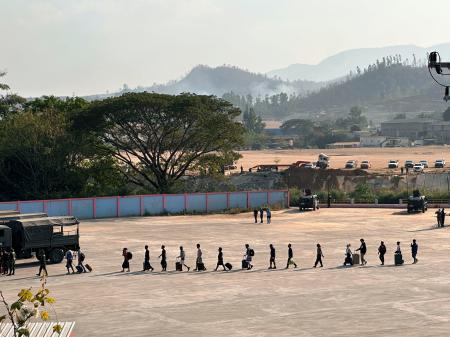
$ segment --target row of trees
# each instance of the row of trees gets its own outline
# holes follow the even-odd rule
[[[1,95],[0,100],[2,115],[0,122],[0,200],[119,194],[134,192],[169,192],[174,190],[180,178],[192,171],[213,173],[221,171],[223,165],[231,163],[240,156],[233,150],[243,145],[244,126],[236,120],[241,111],[224,100],[215,97],[185,94],[176,96],[148,93],[129,93],[121,96],[92,102],[79,98],[68,98],[62,99],[50,96],[28,101],[21,99],[11,99],[14,95]],[[9,89],[3,83],[1,89]]]

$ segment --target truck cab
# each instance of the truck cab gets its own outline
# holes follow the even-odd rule
[[[3,225],[0,225],[0,248],[11,248],[12,246],[12,233],[11,229],[7,226]]]
[[[18,259],[23,258],[30,258],[34,253],[38,259],[43,251],[51,263],[61,263],[67,250],[79,250],[79,222],[75,217],[69,216],[65,217],[46,217],[19,219],[6,222],[2,225],[11,229],[12,242],[11,246],[15,251]]]

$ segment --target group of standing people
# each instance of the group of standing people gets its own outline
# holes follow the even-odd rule
[[[253,211],[254,219],[255,223],[258,223],[258,216],[259,214],[260,223],[263,223],[264,221],[264,212],[266,212],[267,225],[271,223],[271,211],[269,207],[264,208],[260,207],[262,208],[255,208]]]
[[[349,265],[355,265],[355,253],[359,251],[360,253],[360,265],[366,265],[368,261],[364,258],[367,252],[367,247],[364,239],[362,237],[360,240],[360,247],[353,253],[351,249],[351,243],[347,244],[345,254],[344,266]],[[400,241],[397,241],[397,246],[394,255],[396,265],[400,265],[404,263],[401,249],[400,245]],[[387,249],[384,241],[381,241],[378,250],[378,254],[381,264],[384,265],[385,261],[385,256]],[[413,239],[412,243],[410,244],[412,257],[413,259],[413,264],[416,264],[418,261],[417,257],[418,251],[418,245],[416,239]]]
[[[14,250],[12,249],[6,249],[0,248],[0,275],[10,276],[15,274],[15,267],[16,255]]]
[[[445,223],[445,219],[446,215],[445,210],[444,208],[440,209],[437,209],[439,210],[435,212],[437,219],[437,226],[440,227],[444,227]]]

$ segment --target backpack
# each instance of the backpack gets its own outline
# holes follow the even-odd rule
[[[252,249],[250,249],[249,254],[250,252],[250,256],[254,256],[255,254],[254,250]]]
[[[133,256],[131,252],[127,252],[127,259],[130,260],[131,260]]]

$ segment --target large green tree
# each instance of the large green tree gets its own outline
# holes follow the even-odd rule
[[[145,93],[127,93],[122,96],[95,102],[80,114],[75,125],[79,129],[89,129],[100,143],[102,150],[113,156],[122,163],[121,168],[123,173],[131,182],[144,187],[151,187],[160,192],[170,192],[176,182],[190,170],[205,170],[214,169],[221,158],[237,158],[238,154],[234,150],[243,144],[244,127],[235,120],[240,114],[240,110],[224,100],[211,96],[184,94],[176,96],[143,92]]]
[[[87,136],[72,128],[71,116],[76,106],[80,108],[87,105],[86,101],[79,99],[71,98],[63,100],[53,97],[44,97],[39,99],[28,102],[23,110],[6,116],[0,120],[0,198],[4,200],[19,199],[63,197],[72,196],[81,196],[114,192],[113,187],[117,184],[120,177],[112,159],[98,153],[87,141]]]
[[[8,93],[4,94],[0,94],[0,119],[3,118],[12,112],[21,111],[22,107],[26,100],[23,98],[13,93]],[[0,92],[9,90],[11,88],[5,83],[0,82]],[[6,75],[6,72],[0,71],[0,79]]]

